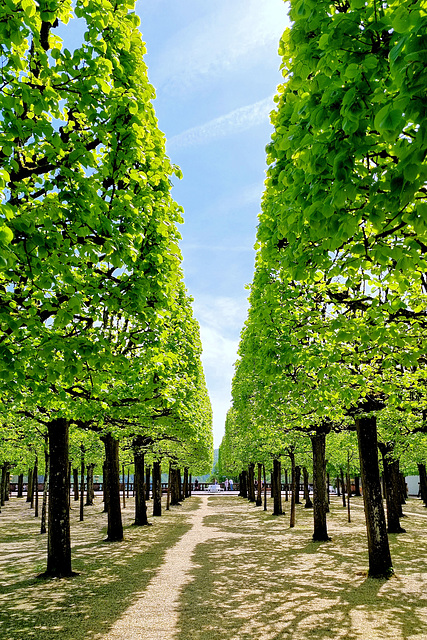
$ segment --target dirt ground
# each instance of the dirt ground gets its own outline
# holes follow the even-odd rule
[[[366,532],[361,498],[353,498],[351,524],[338,498],[332,497],[328,526],[331,543],[312,543],[312,512],[298,505],[296,527],[290,530],[288,504],[284,502],[286,515],[273,517],[271,499],[266,512],[235,495],[195,496],[157,518],[150,517],[151,527],[133,527],[133,499],[128,500],[124,512],[125,542],[105,543],[106,519],[99,497],[95,506],[86,508],[84,523],[79,522],[78,502],[72,509],[73,569],[79,574],[71,579],[47,580],[35,577],[45,570],[47,537],[39,533],[40,524],[23,499],[12,498],[3,508],[0,518],[0,640],[174,640],[386,640],[427,640],[427,511],[418,499],[410,499],[404,507],[406,517],[401,521],[408,533],[389,536],[396,575],[388,581],[367,579]]]

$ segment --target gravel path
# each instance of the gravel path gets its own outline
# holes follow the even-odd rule
[[[175,636],[178,613],[179,598],[183,586],[190,581],[189,575],[193,566],[191,556],[197,544],[201,543],[214,538],[226,538],[226,534],[203,524],[203,520],[209,513],[208,496],[201,496],[202,503],[198,510],[189,516],[192,527],[179,541],[176,545],[167,551],[164,561],[156,575],[150,582],[147,587],[134,604],[128,608],[113,626],[108,634],[104,636],[104,640],[172,640]]]

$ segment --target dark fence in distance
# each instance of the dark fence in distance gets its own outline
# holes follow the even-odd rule
[[[193,482],[191,485],[191,491],[207,491],[209,487],[213,483],[205,483],[199,482],[197,490]],[[103,483],[94,483],[94,489],[95,493],[103,493]],[[10,494],[17,494],[18,490],[18,483],[10,483]],[[125,483],[124,487],[126,491],[133,494],[134,490],[134,483]],[[167,493],[168,487],[168,483],[162,483],[162,493]],[[282,483],[282,491],[290,491],[290,485]],[[233,483],[233,491],[239,491],[239,483]],[[43,484],[38,482],[38,492],[43,493]],[[27,494],[27,484],[24,484],[22,493]],[[219,483],[220,488],[225,491],[224,483]],[[72,482],[71,484],[70,491],[74,494],[74,487]],[[271,489],[270,483],[267,483],[267,490]],[[123,483],[120,483],[120,490],[123,491]],[[303,485],[300,485],[300,492],[303,493]],[[150,490],[153,488],[150,484]],[[309,491],[312,491],[311,486]]]

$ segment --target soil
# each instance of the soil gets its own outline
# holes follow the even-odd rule
[[[414,497],[404,506],[403,524],[407,533],[389,535],[395,574],[389,581],[367,578],[366,534],[362,498],[352,499],[351,524],[339,498],[332,497],[328,523],[330,543],[312,543],[312,511],[298,504],[295,528],[289,529],[289,503],[284,502],[285,516],[273,517],[271,499],[266,512],[238,496],[221,493],[217,495],[197,495],[164,513],[161,518],[150,517],[151,527],[133,527],[133,498],[129,499],[123,513],[125,540],[120,543],[105,543],[106,519],[99,497],[94,506],[85,508],[85,521],[80,523],[78,503],[72,503],[73,569],[79,574],[71,579],[51,580],[36,578],[45,569],[47,537],[39,533],[40,524],[23,499],[12,498],[2,509],[0,516],[0,639],[5,640],[250,640],[389,640],[427,640],[427,509]]]

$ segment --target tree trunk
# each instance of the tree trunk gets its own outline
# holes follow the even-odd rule
[[[0,500],[1,506],[4,506],[5,502],[6,486],[8,463],[4,463],[2,466],[1,480],[0,495],[1,493]]]
[[[261,463],[257,463],[257,481],[258,483],[257,487],[256,506],[262,506],[262,467]]]
[[[359,476],[355,476],[355,494],[353,494],[357,497],[361,497],[360,486],[360,480]]]
[[[104,461],[103,466],[103,500],[104,506],[103,511],[104,513],[108,513],[108,482],[107,477],[108,473],[108,469],[106,461]]]
[[[39,505],[38,484],[38,458],[36,455],[35,462],[33,479],[34,491],[34,506],[33,504],[35,513],[35,517],[38,517],[39,513]]]
[[[135,471],[134,473],[135,495],[135,518],[134,525],[139,526],[143,526],[148,525],[145,488],[144,475],[145,471],[144,464],[144,451],[138,443],[137,438],[134,441],[134,467]]]
[[[421,463],[416,464],[418,467],[420,479],[420,495],[421,499],[424,503],[424,504],[427,508],[427,473],[425,464]]]
[[[347,455],[347,475],[346,479],[347,485],[347,503],[348,523],[352,522],[351,521],[351,508],[350,504],[351,494],[351,489],[350,468],[350,454],[348,450]]]
[[[167,492],[166,506],[166,510],[170,510],[170,501],[171,491],[172,471],[171,464],[169,463],[168,479]]]
[[[296,504],[300,504],[300,494],[301,474],[301,467],[296,465],[295,470],[295,502]]]
[[[326,476],[326,502],[327,512],[329,512],[330,496],[330,477],[329,472]],[[326,460],[325,463],[327,462]]]
[[[46,525],[47,501],[48,494],[49,474],[49,469],[50,461],[49,454],[48,445],[46,442],[45,449],[45,470],[43,488],[42,506],[41,521],[40,533],[45,534],[47,530]]]
[[[184,469],[184,476],[183,491],[183,495],[184,499],[188,498],[188,469],[186,466]]]
[[[396,461],[392,460],[391,457],[394,447],[391,443],[386,443],[378,442],[378,447],[382,456],[386,498],[387,514],[387,533],[404,533],[405,531],[400,524],[401,501],[400,484],[400,478],[396,484]]]
[[[246,470],[243,470],[241,474],[239,495],[247,500],[248,496],[248,488],[247,475],[248,475]]]
[[[33,489],[33,469],[29,469],[28,473],[27,494],[26,502],[32,503]]]
[[[127,482],[126,495],[129,500],[130,482],[130,469],[128,466],[127,477]]]
[[[267,511],[267,489],[266,474],[265,465],[263,465],[263,471],[264,489],[264,511]]]
[[[46,576],[53,577],[68,577],[73,575],[71,564],[70,524],[69,513],[69,474],[68,449],[69,421],[63,418],[59,418],[48,422],[48,430],[50,457],[50,469],[48,519],[48,551]]]
[[[162,497],[161,478],[161,466],[160,462],[153,462],[152,483],[153,510],[153,516],[161,516],[162,512],[161,497]]]
[[[290,528],[293,528],[295,525],[296,497],[296,484],[295,461],[295,456],[293,450],[289,454],[291,461],[291,500],[290,523]]]
[[[148,501],[150,500],[150,481],[151,471],[151,467],[147,465],[146,470],[146,475],[145,486],[146,492],[145,496],[147,502]]]
[[[87,474],[87,479],[86,502],[86,506],[93,506],[94,500],[94,478],[93,473],[95,465],[92,463],[88,465],[86,470]]]
[[[23,496],[23,478],[24,478],[23,474],[19,474],[18,479],[17,496],[18,498],[22,498]]]
[[[274,494],[273,496],[274,500],[273,515],[277,516],[283,513],[282,509],[281,490],[281,464],[280,460],[274,458],[273,462],[272,485],[274,488]]]
[[[248,464],[248,500],[251,502],[255,502],[256,498],[255,497],[254,473],[254,463]]]
[[[107,532],[107,541],[115,542],[123,540],[123,528],[121,514],[120,491],[119,444],[118,440],[114,438],[110,433],[102,437],[104,443],[106,458],[107,485],[106,490],[108,523]]]
[[[126,465],[122,464],[122,493],[123,509],[127,508],[126,507],[126,491],[125,472],[125,466]]]
[[[326,435],[325,431],[317,430],[316,434],[311,436],[313,460],[313,510],[314,524],[313,541],[323,542],[330,540],[327,530],[327,504],[325,491],[326,477],[326,461],[325,457]]]
[[[341,496],[340,485],[340,479],[338,475],[336,478],[336,485],[337,493],[337,497],[339,497]]]
[[[74,467],[73,472],[73,483],[74,501],[78,501],[79,499],[79,486],[78,473],[78,469]]]
[[[180,483],[178,479],[178,475],[180,475],[180,471],[175,468],[171,468],[170,475],[170,506],[180,506]]]
[[[11,471],[7,470],[6,475],[5,498],[5,501],[9,501],[10,495],[10,472]]]
[[[80,472],[80,521],[84,521],[84,504],[85,482],[85,450],[82,444],[81,449]]]
[[[345,509],[346,506],[346,496],[345,498],[346,488],[344,478],[344,472],[342,466],[340,469],[341,484],[342,492],[342,504]]]
[[[177,469],[177,475],[178,493],[179,499],[181,502],[184,498],[183,494],[181,477],[181,473],[180,469]]]
[[[309,475],[307,470],[305,466],[304,466],[302,470],[303,470],[304,493],[304,497],[305,503],[304,508],[310,509],[313,508],[313,504],[311,498],[310,499],[309,486]]]
[[[376,578],[388,577],[393,574],[392,564],[386,527],[385,517],[381,493],[378,458],[376,419],[375,415],[370,417],[356,417],[355,419],[358,442],[365,514],[367,529],[369,564],[368,576]]]
[[[400,476],[401,496],[401,505],[406,504],[406,499],[407,501],[408,495],[407,486],[405,476],[404,474],[400,472]]]
[[[285,501],[288,501],[288,493],[289,489],[288,476],[288,471],[289,470],[285,469]],[[280,481],[280,491],[281,489],[281,479]]]

